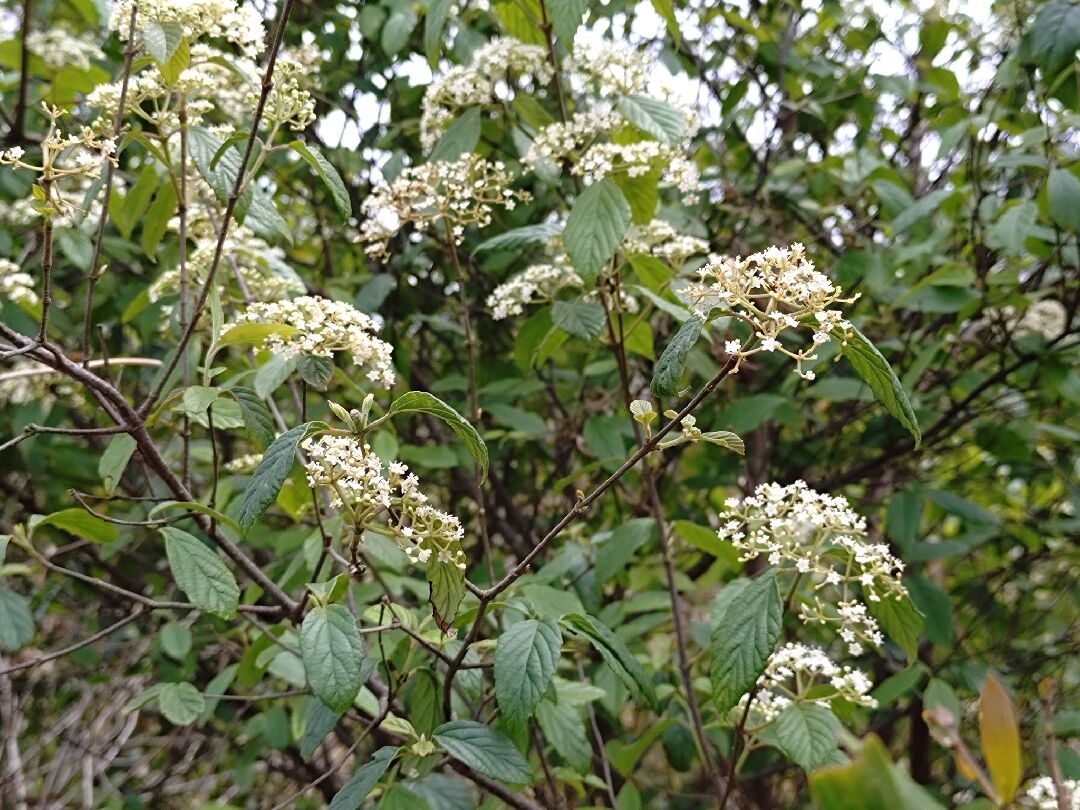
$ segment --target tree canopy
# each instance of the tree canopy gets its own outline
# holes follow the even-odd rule
[[[0,796],[3,807],[558,809],[1080,807],[1080,517],[1080,282],[1080,2],[946,2],[518,0],[343,3],[215,0],[24,1],[4,4],[0,85]]]

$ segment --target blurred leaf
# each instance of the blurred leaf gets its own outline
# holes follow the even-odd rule
[[[1022,752],[1018,721],[1011,699],[1000,681],[992,673],[987,675],[980,695],[979,712],[979,724],[981,749],[993,783],[1003,803],[1009,804],[1017,793],[1022,777]]]

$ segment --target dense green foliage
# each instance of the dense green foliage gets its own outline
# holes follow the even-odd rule
[[[269,4],[236,9],[232,0],[26,2],[6,5],[0,55],[0,594],[0,802],[4,807],[659,808],[1076,807],[1080,771],[1080,517],[1080,240],[1080,4],[1065,0],[972,3],[965,14],[928,2],[524,0]]]

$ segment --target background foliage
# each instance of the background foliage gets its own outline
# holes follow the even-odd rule
[[[195,391],[208,360],[209,309],[174,374],[156,375],[181,340],[175,292],[153,299],[147,290],[180,256],[175,204],[144,119],[127,120],[101,243],[92,184],[78,214],[56,220],[48,342],[37,344],[41,304],[2,296],[0,520],[0,696],[4,806],[237,807],[433,807],[706,807],[733,781],[732,806],[913,807],[1009,801],[1018,787],[1042,774],[1080,780],[1077,469],[1080,168],[1076,154],[1080,5],[1063,0],[958,4],[801,2],[593,4],[563,0],[458,4],[387,1],[363,4],[290,3],[284,46],[313,45],[323,57],[304,66],[317,120],[266,154],[240,215],[251,228],[270,204],[282,223],[260,235],[284,252],[255,259],[296,274],[306,289],[381,317],[399,382],[375,393],[378,416],[407,390],[431,394],[382,427],[375,449],[416,469],[435,503],[462,519],[470,592],[440,613],[437,587],[387,539],[370,533],[354,561],[340,520],[312,495],[288,445],[275,490],[225,465],[314,419],[342,428],[326,401],[360,410],[372,385],[344,362],[277,375],[270,354],[249,345],[225,346],[212,360],[222,371]],[[870,390],[857,362],[820,360],[814,382],[793,375],[786,358],[756,355],[693,410],[699,427],[741,436],[746,455],[704,442],[663,450],[578,509],[639,445],[629,398],[678,409],[727,362],[723,324],[686,339],[674,369],[657,362],[690,314],[670,283],[684,268],[604,248],[605,215],[573,208],[583,189],[570,170],[545,176],[520,169],[532,135],[567,103],[552,80],[476,114],[457,113],[436,158],[471,152],[507,162],[527,200],[450,246],[438,228],[394,234],[386,257],[367,255],[356,238],[372,188],[432,156],[419,137],[425,83],[502,33],[565,55],[574,36],[627,41],[653,57],[702,118],[684,153],[700,170],[705,192],[689,200],[652,180],[644,206],[719,254],[745,254],[801,240],[821,270],[861,299],[844,312],[896,370],[900,394]],[[835,707],[846,732],[825,725],[825,756],[810,756],[792,741],[817,746],[812,718],[746,757],[726,780],[735,732],[714,701],[709,643],[744,578],[762,573],[714,534],[725,498],[796,480],[848,498],[907,567],[904,579],[917,619],[856,662],[874,681],[877,708]],[[101,3],[39,2],[5,5],[0,82],[5,143],[33,154],[48,125],[40,100],[71,109],[73,122],[94,121],[85,94],[122,75],[126,52]],[[603,306],[580,289],[496,322],[485,303],[496,286],[545,254],[540,238],[485,241],[522,227],[562,221],[574,209],[585,224],[563,233],[575,267],[607,266]],[[0,254],[42,284],[43,218],[26,212],[33,174],[4,168],[0,175]],[[191,200],[219,223],[253,117],[233,122],[224,103],[207,119],[236,126],[232,148],[192,154],[191,176],[219,177],[221,198]],[[28,34],[62,29],[101,47],[85,67],[27,50]],[[113,430],[117,401],[94,401],[95,374],[136,409],[157,389],[161,408]],[[224,272],[215,305],[229,321],[243,308],[244,291]],[[641,306],[617,335],[605,302],[625,291]],[[164,33],[133,58],[136,73],[177,52]],[[61,370],[27,394],[19,372],[34,364]],[[515,569],[565,513],[573,517],[526,569]],[[478,609],[483,593],[510,571],[512,582]],[[1045,300],[1059,302],[1049,321],[1026,313]],[[833,759],[847,763],[807,780],[806,771]],[[922,441],[901,423],[908,399]],[[95,288],[84,338],[89,269]],[[804,633],[789,613],[783,632]]]

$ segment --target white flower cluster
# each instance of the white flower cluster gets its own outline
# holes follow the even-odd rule
[[[1033,303],[1017,318],[1013,318],[1012,325],[1017,334],[1040,334],[1047,340],[1052,340],[1060,336],[1066,331],[1068,320],[1067,312],[1062,302],[1049,298],[1043,298]]]
[[[20,267],[9,260],[0,258],[0,297],[6,298],[20,305],[33,306],[40,300],[35,290],[33,277],[29,274],[21,271]]]
[[[126,110],[151,124],[162,133],[173,134],[179,130],[178,106],[173,94],[183,94],[188,126],[209,126],[218,137],[227,138],[241,127],[246,127],[257,98],[262,68],[251,59],[234,56],[201,41],[191,44],[189,62],[174,83],[166,82],[156,64],[150,64],[129,79]],[[314,103],[309,92],[309,77],[321,59],[318,50],[312,47],[282,49],[277,61],[264,119],[272,125],[306,126],[312,119]],[[111,130],[121,94],[121,83],[114,82],[99,85],[86,96],[87,105],[102,112],[93,125],[97,131]]]
[[[585,145],[595,141],[598,137],[605,137],[626,124],[623,117],[610,109],[601,108],[576,112],[565,122],[554,122],[543,127],[536,134],[528,152],[522,162],[534,172],[544,166],[553,166],[575,154]]]
[[[444,130],[454,118],[456,113],[466,107],[489,104],[503,98],[522,81],[529,81],[534,88],[544,85],[552,79],[552,71],[547,62],[547,51],[539,46],[526,44],[510,37],[499,37],[476,49],[468,66],[455,66],[433,79],[426,89],[422,104],[421,125],[421,141],[426,151],[432,149]]]
[[[1025,789],[1025,796],[1033,802],[1033,806],[1041,810],[1058,810],[1057,792],[1052,778],[1048,776],[1040,776],[1031,782]],[[1062,785],[1069,794],[1070,800],[1067,806],[1072,810],[1080,810],[1080,780],[1062,779]]]
[[[709,246],[705,240],[679,232],[665,220],[655,218],[645,225],[632,225],[624,238],[621,250],[626,254],[648,254],[664,261],[676,270],[680,269],[686,260],[692,256],[708,254]]]
[[[316,118],[314,110],[315,104],[310,92],[303,86],[307,68],[300,62],[282,58],[276,63],[272,80],[271,90],[267,97],[264,113],[265,121],[272,125],[286,125],[295,131],[302,131],[312,124]],[[247,109],[254,109],[258,101],[259,93],[253,88],[247,95]]]
[[[102,59],[103,54],[91,33],[75,35],[62,28],[53,26],[49,30],[32,32],[25,38],[28,51],[38,57],[49,70],[57,72],[68,67],[83,71],[90,70],[92,61]]]
[[[298,275],[285,261],[285,254],[281,248],[269,245],[245,226],[234,224],[230,229],[223,247],[223,255],[228,258],[218,273],[219,287],[223,300],[270,302],[303,294],[306,288]],[[209,270],[216,248],[217,235],[208,219],[193,217],[188,224],[188,237],[194,241],[196,247],[187,254],[187,269],[191,290],[203,283]],[[178,294],[180,277],[179,268],[173,268],[161,274],[151,285],[148,291],[149,300],[156,302],[165,296]],[[241,287],[239,294],[229,295],[231,275]],[[172,230],[179,230],[175,220],[170,226]]]
[[[263,457],[263,453],[256,453],[252,454],[245,454],[238,457],[225,463],[223,468],[228,472],[238,474],[249,474],[254,472],[262,461]]]
[[[44,102],[42,106],[50,121],[46,135],[40,144],[41,155],[40,163],[32,163],[24,159],[26,152],[21,146],[13,146],[0,153],[0,165],[6,164],[16,169],[29,169],[37,174],[40,187],[47,191],[47,198],[39,199],[41,212],[47,212],[51,215],[64,212],[69,206],[68,198],[62,195],[56,185],[59,181],[98,178],[105,162],[115,162],[116,143],[110,138],[98,138],[90,128],[82,127],[78,133],[65,133],[59,129],[58,122],[65,112]]]
[[[817,493],[800,480],[788,486],[768,482],[757,487],[754,494],[744,499],[732,498],[725,503],[728,509],[717,536],[743,552],[739,560],[747,561],[765,554],[770,565],[797,572],[813,583],[812,598],[803,604],[799,617],[805,622],[835,627],[852,655],[861,654],[863,642],[878,646],[885,643],[878,624],[859,597],[875,602],[888,598],[898,599],[907,594],[901,578],[905,566],[883,545],[866,541],[866,520],[851,509],[845,497]],[[827,589],[836,595],[835,605],[826,604],[820,594]]]
[[[795,703],[817,703],[828,707],[837,698],[857,705],[874,708],[878,702],[869,695],[873,685],[866,673],[848,666],[841,666],[832,661],[821,648],[799,643],[787,643],[770,656],[764,673],[759,678],[749,713],[749,725],[760,727],[774,720],[786,707]],[[735,712],[741,716],[749,698],[749,694],[743,696]]]
[[[796,360],[796,373],[809,381],[815,378],[814,372],[802,370],[803,361],[817,359],[813,349],[840,334],[842,343],[852,327],[839,310],[829,308],[838,303],[853,303],[859,296],[844,298],[842,290],[836,286],[807,259],[803,245],[795,243],[788,248],[771,247],[765,251],[742,258],[723,257],[706,265],[697,272],[698,281],[689,284],[679,292],[699,318],[706,319],[715,308],[741,319],[753,330],[753,341],[745,347],[740,340],[728,340],[725,345],[726,352],[737,358],[733,371],[737,372],[744,358],[760,352],[780,352]],[[788,350],[778,338],[787,329],[810,329],[813,333],[810,347],[796,351]]]
[[[582,286],[582,280],[570,265],[569,261],[565,256],[560,255],[549,264],[534,264],[505,282],[497,286],[487,298],[487,305],[491,311],[493,319],[498,320],[521,314],[526,306],[538,300],[552,300],[558,291],[567,286]]]
[[[330,494],[330,506],[346,513],[356,528],[361,530],[382,514],[386,516],[387,528],[412,563],[420,565],[439,564],[465,569],[465,556],[461,547],[464,531],[458,518],[431,506],[428,497],[421,491],[419,479],[401,462],[390,462],[383,473],[384,463],[369,447],[354,436],[324,434],[307,440],[300,445],[309,458],[306,463],[307,479],[311,488],[324,487]]]
[[[647,87],[653,62],[637,49],[625,43],[602,41],[578,41],[574,46],[572,54],[566,61],[565,65],[568,71],[586,82],[592,83],[601,96],[624,95],[642,92]]]
[[[73,406],[78,406],[84,403],[83,389],[61,373],[44,370],[43,366],[36,363],[17,359],[10,370],[0,373],[0,405],[11,406],[34,403],[47,410],[58,401],[62,401]]]
[[[392,345],[374,336],[378,328],[376,321],[347,303],[329,300],[318,296],[303,296],[295,299],[269,303],[255,302],[233,322],[224,327],[223,334],[242,324],[249,323],[281,324],[296,331],[285,334],[273,333],[266,337],[263,346],[268,351],[288,357],[303,355],[318,357],[332,357],[336,351],[348,351],[355,365],[368,367],[367,377],[376,384],[390,388],[396,380],[392,362]]]
[[[492,162],[473,154],[468,154],[453,162],[435,162],[405,169],[393,182],[379,185],[364,202],[362,207],[367,218],[361,226],[359,237],[369,255],[382,258],[388,256],[388,241],[406,223],[412,223],[421,234],[441,221],[448,227],[456,244],[463,242],[464,228],[469,225],[484,227],[490,223],[492,212],[497,205],[512,210],[517,202],[529,199],[528,192],[511,190],[512,177],[502,162]]]
[[[588,147],[572,167],[572,172],[592,182],[599,181],[612,174],[624,174],[631,178],[643,177],[655,171],[660,173],[659,182],[677,187],[689,203],[700,187],[700,176],[696,165],[682,156],[683,148],[673,148],[657,141],[646,140],[628,144],[602,143]]]
[[[264,20],[253,6],[245,4],[238,8],[235,0],[118,0],[113,7],[109,26],[123,39],[127,36],[132,7],[137,4],[136,28],[141,34],[150,23],[179,23],[189,41],[203,36],[221,37],[238,46],[247,58],[253,59],[263,50],[265,37]]]

